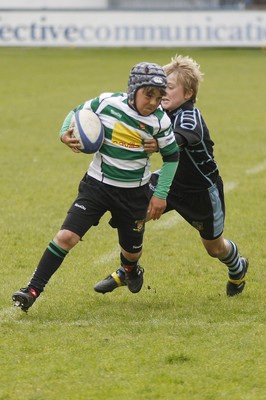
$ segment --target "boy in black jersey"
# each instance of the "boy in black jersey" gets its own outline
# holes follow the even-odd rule
[[[193,59],[179,55],[174,57],[169,64],[164,66],[164,70],[167,76],[167,87],[166,94],[161,103],[171,120],[176,139],[180,149],[180,156],[179,165],[167,197],[167,206],[164,213],[174,209],[190,224],[199,232],[203,245],[210,256],[218,259],[228,267],[228,279],[226,287],[227,296],[235,296],[243,291],[245,284],[245,277],[249,264],[247,259],[240,256],[236,244],[232,241],[224,238],[223,233],[224,228],[225,210],[223,184],[218,168],[213,155],[213,142],[210,137],[209,131],[200,112],[195,106],[199,86],[203,76],[199,66]],[[124,286],[124,275],[123,268],[119,269],[97,284],[94,289],[98,292],[103,293],[109,292],[120,286]],[[151,194],[155,188],[161,171],[157,171],[152,176],[150,183]],[[151,140],[146,143],[146,151],[157,151],[157,145],[155,140]]]

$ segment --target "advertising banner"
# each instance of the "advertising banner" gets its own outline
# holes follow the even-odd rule
[[[139,12],[116,11],[0,11],[0,46],[77,47],[266,47],[266,12],[260,11],[245,11],[183,12],[174,11],[164,12],[145,11]]]

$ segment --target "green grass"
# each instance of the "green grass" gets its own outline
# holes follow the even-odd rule
[[[165,64],[178,50],[169,49],[2,49],[0,54],[1,89],[0,93],[1,129],[0,141],[1,155],[1,241],[0,262],[1,280],[0,303],[0,399],[59,400],[125,400],[264,400],[266,391],[265,262],[266,169],[265,130],[266,54],[264,50],[236,49],[181,49],[180,53],[190,55],[200,63],[206,75],[199,94],[198,107],[202,110],[215,142],[215,152],[226,186],[235,188],[226,192],[227,214],[225,236],[237,242],[241,252],[251,260],[246,290],[238,298],[227,298],[225,294],[226,270],[218,261],[208,257],[196,232],[173,213],[147,225],[142,263],[145,270],[145,286],[139,294],[133,296],[125,287],[104,297],[93,291],[93,284],[117,267],[119,256],[116,232],[111,229],[106,214],[99,226],[88,232],[83,242],[73,249],[42,295],[27,315],[12,306],[11,297],[13,292],[28,282],[42,253],[59,228],[69,206],[76,194],[79,180],[85,172],[91,156],[72,153],[59,142],[58,133],[66,113],[76,105],[104,91],[126,90],[129,71],[133,64],[145,60]],[[154,154],[152,166],[157,167],[161,160]]]

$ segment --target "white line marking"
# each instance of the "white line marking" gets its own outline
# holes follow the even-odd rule
[[[115,259],[115,257],[116,259],[119,251],[120,251],[118,247],[118,250],[113,250],[112,252],[104,254],[96,260],[95,260],[93,264],[96,265],[102,264],[106,264]]]
[[[251,175],[259,173],[265,170],[266,168],[266,159],[265,161],[257,165],[252,168],[245,170],[246,174]]]
[[[0,312],[0,325],[3,322],[11,322],[9,321],[14,320],[17,314],[17,310],[16,307],[12,306],[5,308]]]
[[[224,183],[224,192],[227,193],[235,189],[238,185],[238,183],[236,182],[226,182],[228,183]]]
[[[62,327],[73,327],[78,326],[78,327],[82,326],[83,327],[98,326],[98,325],[102,327],[104,323],[108,327],[108,321],[104,322],[94,318],[89,320],[79,320],[66,322],[57,320],[55,321],[42,321],[38,322],[38,325],[47,327],[51,326]],[[151,321],[148,318],[146,322],[150,327],[151,323],[162,326],[168,326],[169,322],[167,320],[159,319]],[[24,318],[22,319],[12,321],[17,324],[23,324],[23,326],[28,325],[33,325],[37,323],[29,318]],[[189,324],[196,327],[202,326],[203,327],[209,327],[211,323],[200,320],[198,321],[190,321]],[[249,319],[245,321],[236,321],[237,326],[242,326],[249,327],[251,322]],[[227,325],[227,327],[231,326],[230,322],[224,321],[226,322],[222,322],[212,323],[212,326],[222,327]],[[183,326],[187,327],[189,322],[185,321],[179,321],[179,326]],[[264,328],[266,324],[262,323],[256,324],[256,327]],[[129,322],[132,325],[137,325],[138,321],[133,320]],[[6,320],[5,322],[11,322]]]
[[[158,230],[158,228],[163,229],[168,229],[177,224],[185,220],[176,212],[175,211],[171,211],[164,216],[164,214],[158,221],[151,221],[151,228],[151,229],[155,229]],[[154,222],[154,224],[152,224],[152,222]]]

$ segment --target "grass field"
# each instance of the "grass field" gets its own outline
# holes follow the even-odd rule
[[[16,49],[0,48],[1,102],[0,168],[1,180],[1,241],[0,262],[1,280],[0,303],[0,399],[65,400],[266,400],[266,329],[265,298],[266,276],[265,262],[266,214],[266,156],[265,135],[266,51],[261,49],[181,49],[180,53],[190,55],[200,63],[206,75],[199,94],[198,105],[206,120],[215,142],[215,153],[226,188],[227,217],[225,235],[237,243],[241,252],[251,260],[246,290],[237,298],[227,298],[225,294],[226,271],[220,262],[207,256],[195,231],[175,214],[164,215],[159,221],[147,224],[142,265],[145,269],[145,283],[142,291],[134,296],[125,287],[104,296],[94,292],[93,285],[117,267],[119,256],[116,233],[108,224],[108,215],[104,216],[100,225],[88,232],[83,242],[73,249],[42,295],[27,315],[12,306],[11,297],[14,291],[26,285],[48,243],[57,231],[77,191],[77,186],[92,156],[73,153],[58,140],[58,133],[66,113],[75,106],[104,91],[122,91],[126,89],[129,71],[133,64],[144,60],[165,64],[178,50],[172,49]],[[153,155],[153,168],[157,167],[159,159]]]

